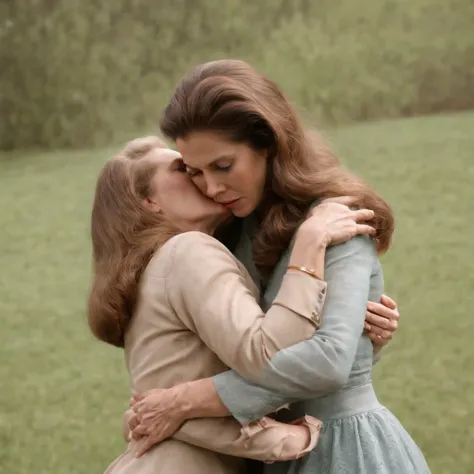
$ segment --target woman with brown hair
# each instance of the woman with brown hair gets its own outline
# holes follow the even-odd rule
[[[369,210],[351,211],[346,205],[328,201],[313,211],[298,230],[290,259],[293,269],[288,269],[277,297],[265,314],[257,303],[258,292],[249,274],[231,253],[211,235],[231,216],[225,207],[202,195],[187,176],[180,154],[166,148],[155,136],[133,141],[120,153],[105,165],[98,179],[92,213],[92,237],[94,261],[94,278],[89,298],[88,311],[90,329],[99,339],[124,349],[133,393],[159,386],[165,389],[179,383],[217,374],[231,367],[246,377],[259,372],[279,350],[311,337],[317,328],[319,315],[324,302],[326,286],[324,281],[297,269],[308,265],[323,278],[325,249],[328,245],[346,241],[356,234],[372,234],[374,229],[360,221],[370,220],[374,214]],[[308,415],[294,424],[286,424],[264,417],[244,428],[232,417],[195,420],[185,423],[179,433],[157,446],[145,457],[135,458],[140,443],[132,440],[127,449],[106,471],[110,474],[180,474],[184,472],[191,474],[238,474],[243,468],[241,457],[270,461],[296,459],[316,446],[321,422]]]
[[[262,307],[267,309],[276,296],[287,268],[295,232],[309,210],[325,198],[346,195],[354,196],[356,206],[372,209],[376,214],[370,224],[376,229],[374,240],[360,235],[341,245],[331,247],[326,254],[325,273],[328,289],[321,327],[312,338],[278,352],[264,368],[250,377],[231,371],[206,379],[181,385],[168,390],[153,390],[132,399],[133,415],[130,426],[135,437],[146,436],[145,447],[165,438],[175,431],[184,420],[196,417],[233,415],[243,426],[292,402],[291,412],[280,412],[281,419],[294,419],[308,413],[324,421],[323,430],[318,446],[307,456],[297,461],[265,466],[265,473],[335,474],[394,473],[429,473],[428,468],[421,452],[394,416],[378,402],[371,381],[374,348],[364,329],[367,302],[379,302],[383,291],[383,277],[378,255],[389,248],[394,227],[392,212],[386,202],[364,182],[342,167],[330,150],[320,140],[304,129],[297,114],[277,85],[242,61],[222,60],[199,65],[179,83],[164,113],[160,126],[165,136],[175,140],[189,175],[201,192],[229,209],[237,218],[229,229],[228,245],[245,265],[260,289]],[[394,310],[387,319],[370,316],[371,320],[394,330]],[[375,304],[368,303],[370,313]]]

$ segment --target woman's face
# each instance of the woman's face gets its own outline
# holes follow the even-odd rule
[[[231,214],[226,208],[201,194],[187,174],[181,155],[173,150],[156,148],[147,155],[147,159],[156,161],[158,165],[150,187],[154,190],[149,202],[157,210],[164,212],[174,224],[183,230],[197,229],[206,231],[213,228],[228,219]]]
[[[223,205],[238,217],[245,217],[254,211],[262,200],[266,176],[266,153],[256,151],[244,143],[236,143],[225,139],[219,133],[207,131],[192,132],[184,139],[178,137],[176,144],[186,166],[186,171],[201,192],[216,202]]]

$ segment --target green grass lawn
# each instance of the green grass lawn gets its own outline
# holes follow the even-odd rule
[[[122,449],[121,414],[129,399],[128,384],[121,351],[94,341],[86,327],[85,304],[90,275],[89,215],[96,174],[112,150],[12,154],[0,156],[0,315],[1,319],[0,472],[7,474],[99,474]],[[468,474],[474,472],[474,389],[471,309],[474,305],[474,132],[474,113],[440,117],[431,117],[359,125],[329,132],[331,141],[349,166],[370,181],[392,204],[398,220],[393,249],[383,258],[387,293],[398,300],[402,316],[400,330],[375,370],[376,385],[381,401],[394,411],[424,451],[434,474]]]

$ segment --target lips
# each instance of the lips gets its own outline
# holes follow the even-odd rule
[[[231,201],[223,202],[219,203],[225,206],[230,205],[238,201],[240,198],[232,200]]]
[[[219,203],[221,204],[227,208],[231,208],[241,199],[239,198],[231,201],[223,202]]]

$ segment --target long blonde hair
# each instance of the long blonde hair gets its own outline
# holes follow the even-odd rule
[[[88,322],[91,330],[98,339],[119,347],[123,347],[125,330],[135,308],[139,279],[154,253],[170,238],[179,232],[163,214],[151,211],[144,204],[144,200],[154,192],[151,181],[155,174],[157,164],[146,158],[149,152],[157,148],[166,148],[166,144],[157,137],[144,137],[132,141],[117,155],[106,163],[98,177],[92,211],[91,222],[91,233],[93,250],[94,276],[88,300]]]

